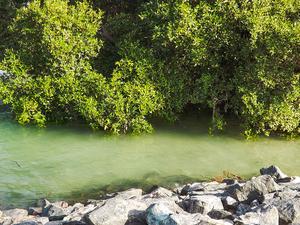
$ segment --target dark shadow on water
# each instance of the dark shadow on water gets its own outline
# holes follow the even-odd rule
[[[208,136],[220,138],[228,138],[242,141],[246,141],[245,137],[242,134],[243,129],[240,125],[241,123],[235,116],[226,116],[226,125],[222,131],[214,131],[211,135],[209,132],[211,125],[211,113],[208,111],[196,112],[198,111],[193,111],[189,112],[186,112],[180,116],[178,120],[174,122],[170,122],[159,118],[151,118],[150,121],[154,128],[154,134],[141,134],[139,137],[163,134],[167,134],[178,135],[182,137],[206,137]],[[112,135],[102,130],[94,131],[83,122],[72,122],[61,124],[49,123],[46,128],[39,128],[33,125],[22,126],[12,119],[11,113],[6,112],[0,114],[0,122],[5,123],[24,133],[43,134],[59,132],[69,134],[91,135],[100,138],[113,138],[115,139],[132,137],[137,135],[120,135],[118,136]],[[274,140],[286,140],[286,138],[274,135],[267,138]],[[258,140],[259,139],[254,139],[254,141]]]
[[[179,185],[186,184],[190,182],[201,181],[207,180],[207,178],[200,179],[198,178],[185,176],[181,175],[167,176],[162,176],[157,173],[153,172],[154,173],[149,173],[140,178],[132,179],[120,179],[108,184],[96,186],[90,187],[92,186],[87,186],[80,190],[74,191],[70,193],[65,195],[49,196],[44,197],[52,201],[60,200],[64,200],[72,204],[78,202],[85,202],[89,199],[103,199],[107,193],[113,193],[126,190],[132,188],[140,188],[146,193],[150,192],[153,188],[159,186],[172,189]]]
[[[193,177],[182,175],[162,176],[156,172],[150,172],[139,178],[133,179],[120,179],[108,184],[98,186],[94,185],[93,187],[89,186],[65,195],[49,196],[44,197],[52,201],[64,200],[71,204],[78,202],[86,203],[88,199],[93,199],[97,200],[105,198],[105,195],[121,191],[127,190],[131,188],[141,188],[144,193],[148,193],[152,191],[155,187],[164,187],[172,190],[179,186],[194,182],[210,181],[215,180],[211,177]],[[252,174],[247,177],[242,177],[242,179],[247,179],[258,174]]]
[[[154,133],[170,133],[182,136],[195,137],[199,136],[200,137],[206,136],[217,137],[223,137],[235,139],[240,140],[245,140],[242,134],[242,127],[240,126],[240,122],[237,118],[230,116],[225,117],[226,123],[223,130],[215,130],[210,134],[210,128],[212,127],[211,118],[211,113],[208,111],[197,112],[193,111],[191,112],[186,112],[180,116],[178,120],[174,122],[170,122],[157,118],[152,118],[151,121],[155,129]]]

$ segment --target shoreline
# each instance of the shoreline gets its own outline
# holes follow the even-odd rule
[[[219,181],[203,182],[199,182],[183,185],[172,190],[161,187],[154,187],[149,193],[144,193],[142,189],[130,189],[120,192],[107,194],[104,198],[92,200],[87,200],[85,204],[78,202],[70,206],[66,201],[58,201],[52,203],[45,199],[40,199],[35,206],[27,209],[14,208],[14,209],[0,211],[0,224],[5,225],[19,224],[20,225],[190,225],[198,225],[203,224],[210,225],[228,225],[232,224],[243,225],[258,224],[275,225],[300,224],[300,177],[290,177],[286,175],[276,166],[259,169],[261,174],[246,181],[236,179],[226,178]]]

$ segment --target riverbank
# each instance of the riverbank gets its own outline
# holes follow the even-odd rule
[[[257,169],[267,165],[276,164],[289,175],[300,175],[299,163],[295,159],[300,158],[300,139],[292,141],[277,137],[259,138],[255,141],[248,141],[239,135],[239,131],[231,128],[218,135],[209,135],[205,123],[210,118],[204,117],[190,116],[174,124],[157,124],[155,133],[150,135],[130,136],[111,136],[89,130],[79,124],[55,125],[42,129],[30,126],[24,127],[11,120],[9,115],[0,115],[0,158],[1,162],[0,171],[0,209],[20,207],[25,208],[34,204],[38,198],[46,198],[53,202],[61,199],[80,202],[85,199],[94,198],[107,193],[122,191],[133,187],[140,188],[148,192],[154,184],[172,189],[175,182],[181,185],[191,182],[205,180],[222,175],[224,170],[240,176],[244,179],[248,179],[257,174]]]
[[[67,202],[61,201],[52,203],[44,199],[39,200],[36,206],[25,209],[17,209],[4,210],[0,212],[0,223],[4,225],[18,224],[23,225],[136,225],[225,225],[235,224],[242,225],[258,224],[273,225],[300,224],[300,177],[290,177],[281,172],[279,168],[275,166],[260,169],[260,175],[247,181],[232,179],[224,179],[219,182],[215,181],[209,182],[202,182],[189,184],[170,190],[160,187],[154,187],[150,193],[145,193],[140,189],[130,189],[126,191],[116,193],[108,194],[105,198],[93,200],[89,200],[85,203],[76,203],[70,206]]]

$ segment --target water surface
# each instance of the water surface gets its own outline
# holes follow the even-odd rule
[[[111,191],[134,186],[148,186],[154,184],[169,184],[176,181],[199,180],[206,179],[223,174],[225,170],[244,177],[248,177],[257,173],[259,168],[266,165],[275,164],[279,166],[287,173],[291,175],[300,175],[300,140],[292,141],[287,141],[283,139],[261,138],[256,141],[246,141],[236,132],[228,132],[224,134],[212,136],[207,134],[206,117],[188,118],[175,125],[163,125],[158,123],[156,132],[150,135],[134,136],[110,136],[100,132],[93,132],[80,126],[53,126],[43,129],[23,127],[10,120],[3,115],[0,119],[0,205],[6,207],[16,206],[23,207],[42,197],[53,199],[65,198],[70,199],[75,198],[95,197],[105,191]]]

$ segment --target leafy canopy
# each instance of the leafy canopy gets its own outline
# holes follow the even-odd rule
[[[186,107],[190,105],[211,110],[212,115],[212,129],[224,129],[226,115],[233,114],[245,127],[244,133],[248,136],[262,134],[278,133],[288,135],[300,135],[300,25],[299,21],[300,9],[300,2],[296,0],[234,0],[230,1],[184,0],[148,1],[144,0],[126,1],[105,0],[100,2],[95,1],[93,7],[85,1],[72,1],[74,5],[66,0],[34,0],[26,7],[18,9],[15,17],[9,28],[10,45],[7,43],[5,56],[1,63],[0,69],[8,72],[0,84],[0,95],[4,102],[10,105],[18,121],[23,124],[32,122],[42,126],[51,121],[84,120],[95,129],[103,128],[114,133],[129,132],[149,132],[153,129],[147,119],[153,115],[176,121]],[[105,9],[105,14],[99,8]]]
[[[0,69],[7,72],[0,84],[0,96],[5,104],[9,104],[17,119],[22,124],[35,123],[42,127],[49,121],[55,121],[84,120],[94,128],[101,127],[115,133],[125,132],[129,130],[135,132],[150,131],[153,127],[146,121],[145,116],[159,109],[161,100],[152,83],[143,78],[147,70],[129,60],[121,60],[116,66],[111,76],[108,79],[93,69],[92,62],[97,55],[102,45],[102,41],[96,35],[100,28],[103,12],[94,9],[85,1],[79,2],[74,5],[65,0],[47,0],[41,1],[37,0],[30,3],[28,7],[24,7],[19,9],[14,20],[9,28],[13,44],[11,48],[6,50],[5,59],[1,62]]]

